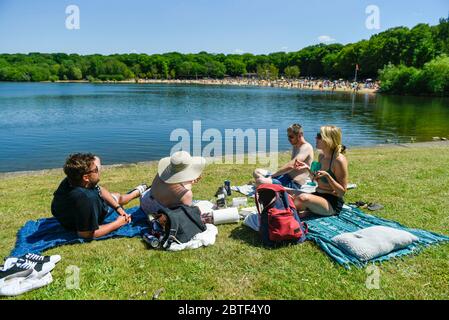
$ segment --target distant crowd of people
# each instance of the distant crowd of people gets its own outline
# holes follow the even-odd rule
[[[357,92],[362,89],[377,90],[380,88],[380,82],[369,79],[358,82],[354,81],[352,82],[344,79],[334,80],[310,78],[290,79],[281,78],[281,79],[272,80],[260,79],[256,77],[251,77],[247,78],[243,77],[237,78],[211,79],[160,80],[150,79],[140,79],[139,82],[148,83],[176,83],[193,84],[216,85],[227,85],[250,86],[262,86],[286,88],[292,88],[316,90],[329,91],[350,91]]]

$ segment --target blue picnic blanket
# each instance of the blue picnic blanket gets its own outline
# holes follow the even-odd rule
[[[70,244],[81,243],[92,241],[88,239],[84,239],[78,236],[76,232],[71,232],[64,229],[54,217],[50,218],[39,219],[35,221],[29,221],[18,231],[17,236],[16,244],[10,255],[16,257],[29,253],[41,254],[44,251],[58,246]],[[97,238],[94,240],[103,240],[116,237],[134,237],[139,236],[148,229],[147,216],[138,206],[132,208],[126,209],[126,212],[132,216],[132,222],[102,237]],[[119,216],[115,211],[110,210],[104,221],[105,224],[113,221]]]
[[[313,216],[304,219],[308,226],[309,232],[306,239],[313,241],[334,260],[346,268],[350,268],[350,264],[359,267],[363,267],[370,262],[382,262],[394,258],[414,253],[427,246],[449,241],[449,237],[420,229],[413,229],[405,227],[397,222],[370,215],[355,207],[345,205],[343,209],[339,215],[327,217]],[[405,248],[394,251],[388,254],[371,260],[366,262],[361,262],[355,257],[343,251],[332,242],[333,237],[343,233],[356,231],[373,226],[384,226],[403,230],[412,233],[420,239],[414,242]]]

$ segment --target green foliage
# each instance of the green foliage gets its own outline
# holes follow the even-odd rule
[[[417,69],[413,67],[407,67],[403,65],[395,66],[391,64],[383,68],[380,72],[380,78],[382,82],[382,91],[387,93],[400,94],[426,95],[449,96],[449,56],[443,55],[432,60],[424,65],[423,69]]]
[[[55,75],[51,75],[49,78],[49,79],[51,82],[55,82],[59,80],[59,77]]]
[[[265,64],[263,65],[259,65],[257,68],[257,73],[259,78],[262,79],[269,80],[273,80],[278,78],[279,70],[272,64]]]
[[[428,71],[423,67],[428,63],[442,54],[449,54],[449,19],[440,19],[439,25],[431,26],[421,23],[410,29],[406,27],[396,27],[372,36],[370,39],[344,45],[340,44],[320,44],[307,47],[295,52],[279,52],[257,55],[249,53],[241,54],[211,54],[203,51],[196,54],[183,54],[176,52],[149,55],[145,54],[117,54],[106,56],[96,54],[84,56],[60,53],[0,54],[0,81],[44,81],[94,79],[102,79],[111,80],[140,78],[163,79],[182,79],[221,78],[225,76],[239,77],[248,73],[257,73],[262,79],[276,79],[280,74],[290,78],[297,78],[300,74],[304,77],[323,77],[333,79],[343,78],[353,79],[356,65],[360,67],[358,74],[359,79],[368,78],[377,78],[380,70],[384,70],[384,79],[387,79],[387,92],[424,92],[430,94],[445,95],[445,62],[440,62],[427,66]],[[430,75],[434,71],[440,75],[436,77]],[[404,66],[396,70],[390,66]],[[429,85],[425,82],[427,78],[431,79]],[[412,68],[423,69],[422,73]]]
[[[397,94],[405,92],[412,78],[416,79],[418,71],[416,68],[403,66],[405,65],[395,66],[390,64],[380,71],[380,78],[382,82],[382,89],[383,91]]]
[[[81,80],[82,78],[82,73],[80,69],[80,68],[73,66],[68,69],[68,78],[71,80]]]
[[[284,73],[286,77],[290,79],[294,79],[298,78],[300,74],[300,70],[298,66],[289,66],[285,68]]]
[[[435,27],[434,32],[434,39],[435,39],[439,40],[435,42],[435,46],[439,52],[443,52],[444,53],[449,54],[449,17],[446,19],[442,18],[441,20],[440,18],[439,24]]]
[[[226,68],[226,73],[230,76],[241,76],[247,72],[245,63],[241,60],[237,58],[231,57],[226,59],[224,63]]]
[[[219,79],[223,78],[226,72],[226,68],[224,64],[220,62],[216,61],[210,61],[205,64],[206,70],[206,72],[209,77]]]
[[[442,95],[449,96],[449,56],[443,55],[442,56],[431,61],[425,64],[422,74],[423,74],[423,78],[427,82],[429,91],[431,94],[438,95]]]

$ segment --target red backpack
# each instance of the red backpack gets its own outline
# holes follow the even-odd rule
[[[255,200],[259,216],[259,231],[263,244],[266,246],[272,247],[288,243],[295,244],[301,243],[305,241],[308,230],[307,225],[301,221],[296,210],[293,199],[286,191],[283,186],[272,184],[262,184],[256,189]]]

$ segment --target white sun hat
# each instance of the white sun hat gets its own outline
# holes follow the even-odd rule
[[[200,176],[206,164],[206,159],[202,157],[191,157],[189,153],[185,151],[180,151],[173,153],[171,157],[162,158],[158,164],[158,172],[159,176],[164,182],[169,183],[177,183],[195,180]]]

